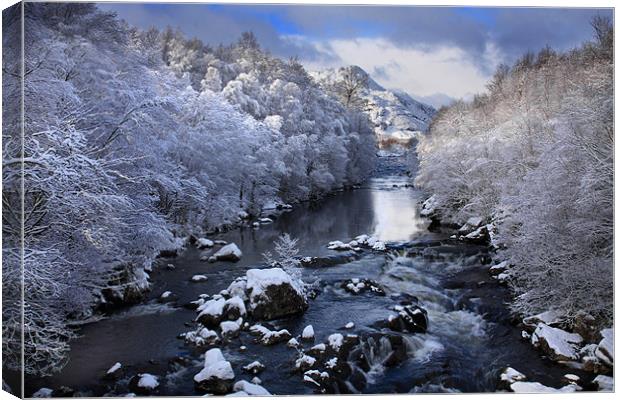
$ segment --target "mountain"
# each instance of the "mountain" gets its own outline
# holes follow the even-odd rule
[[[345,72],[365,79],[367,85],[359,90],[359,96],[363,101],[363,110],[369,117],[374,127],[379,143],[409,142],[414,138],[427,130],[431,120],[436,112],[434,107],[416,100],[404,91],[385,89],[370,77],[367,72],[357,66],[353,66],[314,72],[310,75],[322,86],[332,88],[344,79]]]

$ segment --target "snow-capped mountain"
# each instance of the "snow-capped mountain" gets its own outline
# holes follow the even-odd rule
[[[361,68],[353,65],[351,68],[355,74],[365,77],[367,84],[361,89],[359,95],[364,101],[364,109],[374,126],[375,133],[380,141],[392,139],[399,141],[408,141],[427,130],[431,120],[436,111],[432,106],[419,102],[403,91],[397,90],[388,90],[384,88],[375,81]],[[333,86],[343,79],[345,68],[329,69],[310,73],[321,86]]]

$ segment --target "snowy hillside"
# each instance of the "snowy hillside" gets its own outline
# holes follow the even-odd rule
[[[374,126],[375,133],[380,142],[408,142],[421,132],[426,131],[431,120],[436,111],[433,107],[415,100],[408,94],[402,91],[392,91],[384,88],[371,78],[364,70],[357,66],[347,67],[365,80],[365,85],[360,90],[359,96],[364,100],[362,108],[368,115]],[[309,73],[323,87],[333,87],[341,81],[347,68],[331,69]]]

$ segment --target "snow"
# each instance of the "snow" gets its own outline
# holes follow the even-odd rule
[[[308,355],[301,355],[300,357],[296,359],[295,364],[295,368],[298,369],[306,369],[315,365],[317,359],[313,357]]]
[[[314,330],[312,325],[308,325],[303,329],[301,337],[305,340],[310,340],[314,338]]]
[[[523,319],[523,323],[528,326],[534,327],[541,323],[552,326],[561,322],[561,317],[559,313],[555,311],[545,311],[545,312],[527,317]]]
[[[217,260],[221,260],[234,261],[239,260],[242,256],[242,252],[235,243],[231,243],[224,246],[220,249],[213,255]]]
[[[504,371],[500,376],[500,379],[505,382],[509,384],[511,384],[517,381],[522,381],[526,379],[526,376],[520,372],[516,370],[511,367],[507,367]]]
[[[507,261],[503,261],[499,263],[490,267],[489,272],[494,275],[496,275],[504,272],[508,267],[508,263]]]
[[[338,352],[343,343],[344,338],[342,334],[338,333],[334,333],[328,337],[328,342],[331,348]]]
[[[241,391],[245,393],[250,396],[271,396],[271,393],[261,386],[257,384],[251,383],[244,380],[240,380],[234,384],[233,389],[236,393]]]
[[[235,295],[235,296],[231,297],[227,300],[226,301],[224,307],[226,309],[231,309],[233,308],[239,311],[240,316],[244,316],[248,313],[247,312],[244,301],[241,297]]]
[[[304,373],[303,380],[305,382],[311,383],[317,386],[320,386],[320,384],[314,380],[314,379],[309,376],[305,374]]]
[[[196,242],[196,246],[199,248],[209,248],[214,246],[214,242],[213,241],[206,238],[198,238]]]
[[[266,345],[274,344],[284,340],[289,340],[292,336],[288,330],[284,329],[277,331],[272,331],[265,327],[259,324],[250,327],[250,332],[261,336],[261,342]]]
[[[330,359],[325,363],[326,368],[332,369],[336,366],[338,362],[338,358],[336,357],[334,357]]]
[[[345,325],[345,329],[351,329],[355,327],[355,324],[353,322],[349,322]]]
[[[273,220],[270,218],[264,217],[266,218],[261,218],[257,221],[259,221],[259,223],[264,224],[268,224],[273,223]]]
[[[165,299],[169,298],[172,294],[172,292],[170,291],[166,291],[161,294],[160,299]]]
[[[53,390],[49,388],[42,388],[38,390],[31,396],[34,398],[47,398],[52,397],[52,394]]]
[[[435,210],[438,205],[438,203],[435,195],[433,195],[423,202],[422,209],[419,214],[423,217],[428,217],[435,213]]]
[[[602,340],[599,343],[595,351],[595,355],[604,363],[610,366],[613,366],[614,356],[614,328],[609,328],[601,331]]]
[[[553,388],[549,387],[537,382],[527,382],[517,381],[510,385],[511,390],[516,393],[555,393],[560,390]]]
[[[532,335],[531,342],[535,347],[546,346],[551,351],[553,356],[557,359],[566,360],[578,360],[577,346],[583,342],[583,338],[578,334],[566,332],[560,329],[551,327],[541,322],[538,324],[536,329]]]
[[[231,364],[224,357],[220,349],[218,348],[214,348],[207,351],[205,354],[204,368],[197,374],[193,377],[195,382],[200,382],[214,378],[222,380],[232,380],[235,376]]]
[[[140,378],[137,384],[138,387],[149,389],[151,390],[156,388],[159,386],[159,382],[157,377],[151,374],[145,373],[139,375]]]
[[[311,350],[319,352],[324,352],[326,349],[326,345],[323,343],[321,343],[314,346],[309,350]]]
[[[376,251],[384,251],[386,250],[386,246],[384,242],[380,241],[376,241],[372,246],[372,249]]]
[[[299,346],[299,342],[294,338],[292,338],[287,342],[287,346],[293,348],[295,348]]]
[[[242,367],[245,370],[251,372],[254,374],[258,373],[264,370],[266,366],[259,361],[254,361]]]
[[[598,390],[601,391],[610,392],[614,390],[614,383],[613,378],[608,376],[603,375],[599,375],[592,381],[598,385]]]
[[[246,286],[248,291],[250,292],[250,298],[251,308],[253,309],[263,295],[268,287],[274,285],[276,286],[285,284],[291,286],[300,296],[304,296],[299,286],[299,282],[295,282],[292,277],[281,268],[271,268],[269,269],[251,269],[246,272],[247,282]]]
[[[241,328],[241,325],[243,321],[240,317],[237,321],[222,321],[220,324],[220,328],[223,336],[226,337],[230,337],[236,335],[237,335]]]
[[[579,381],[580,379],[580,377],[574,374],[565,374],[564,377],[565,378],[570,381],[575,382]]]
[[[251,383],[253,383],[257,385],[259,385],[263,382],[262,381],[258,376],[256,376],[251,379]]]
[[[122,367],[122,364],[120,362],[116,362],[112,367],[110,367],[106,373],[106,375],[114,374],[117,371]]]
[[[217,318],[221,317],[223,313],[224,305],[226,304],[226,300],[223,298],[218,298],[216,299],[214,298],[208,301],[207,301],[196,310],[200,313],[196,319],[197,321],[204,315],[209,315]]]
[[[198,274],[192,276],[191,279],[192,282],[202,282],[208,280],[208,277],[205,275]]]

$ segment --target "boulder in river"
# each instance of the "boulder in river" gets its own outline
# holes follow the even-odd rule
[[[398,305],[393,308],[397,313],[397,315],[392,314],[388,317],[387,326],[391,330],[399,332],[420,333],[424,333],[428,328],[428,319],[426,310],[414,304],[409,304],[405,305]]]
[[[583,338],[578,334],[567,332],[558,328],[551,327],[541,322],[538,325],[531,338],[531,343],[536,347],[540,349],[554,361],[565,361],[578,360],[578,346],[583,342]]]
[[[118,379],[122,374],[122,364],[119,362],[117,362],[109,368],[104,377],[107,379]]]
[[[261,320],[269,320],[279,318],[304,312],[307,308],[308,304],[301,287],[302,283],[297,281],[290,275],[280,268],[272,268],[268,269],[251,269],[246,272],[247,282],[247,292],[249,299],[249,307],[254,319]]]
[[[215,243],[213,241],[206,238],[200,238],[196,240],[196,247],[198,247],[200,249],[209,248],[213,247]]]
[[[220,261],[227,261],[236,262],[240,260],[242,256],[242,252],[235,243],[231,243],[224,246],[220,249],[212,256],[215,260]]]
[[[146,373],[142,373],[132,377],[129,382],[128,386],[130,391],[140,395],[148,395],[153,393],[159,386],[159,381],[157,376],[150,374]]]
[[[379,283],[375,281],[368,279],[364,279],[354,278],[352,279],[346,280],[341,283],[341,288],[342,288],[349,293],[354,294],[360,294],[366,292],[370,292],[381,296],[385,296],[385,292]]]
[[[235,375],[231,365],[224,357],[219,347],[208,350],[205,354],[204,368],[199,373],[194,376],[195,387],[200,390],[215,394],[225,394],[231,391]]]
[[[279,343],[288,341],[293,337],[288,330],[284,329],[277,331],[268,329],[262,325],[258,324],[250,327],[250,332],[255,335],[259,337],[258,340],[261,343],[265,345],[273,345]]]

